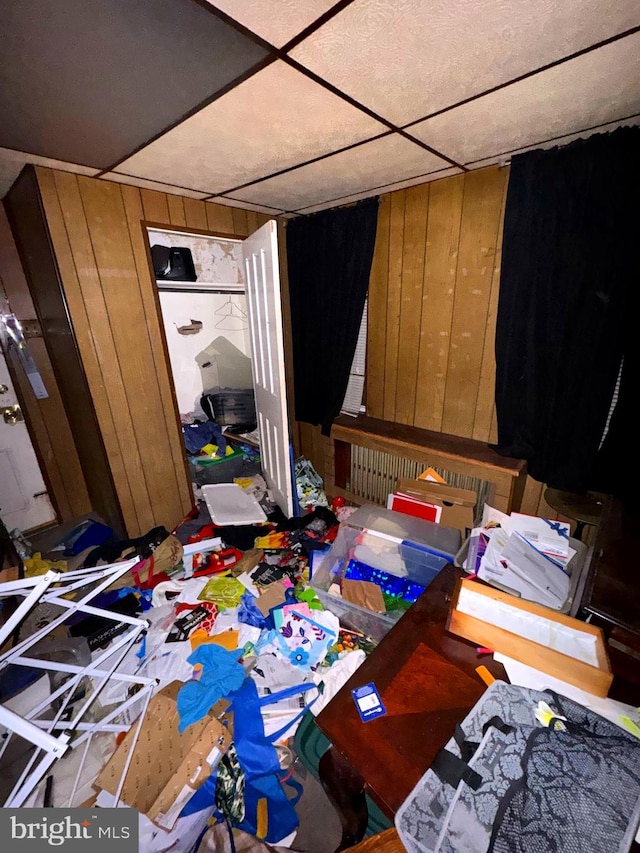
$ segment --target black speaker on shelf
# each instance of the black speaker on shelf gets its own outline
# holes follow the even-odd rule
[[[160,245],[154,245],[150,248],[155,275],[157,280],[191,281],[196,281],[197,277],[191,251],[190,249],[181,247],[168,247]]]

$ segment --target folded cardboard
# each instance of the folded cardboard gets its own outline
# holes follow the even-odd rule
[[[385,601],[383,597],[381,588],[375,583],[363,580],[354,580],[345,578],[342,583],[342,599],[376,613],[386,613]]]
[[[145,814],[150,820],[165,829],[172,829],[180,812],[195,790],[204,783],[232,741],[232,731],[225,723],[224,716],[228,703],[222,702],[214,706],[206,717],[190,726],[180,735],[178,728],[179,718],[176,701],[182,682],[175,681],[157,693],[150,701],[133,753],[120,796],[121,801]],[[95,786],[113,795],[117,792],[125,763],[134,742],[137,727],[134,723],[96,780]]]
[[[607,697],[613,678],[602,630],[592,625],[490,587],[479,580],[463,579],[458,582],[452,602],[447,624],[447,630],[474,643],[505,655],[600,697]]]
[[[458,529],[464,540],[474,525],[475,508],[477,501],[476,491],[456,488],[443,483],[433,482],[429,480],[400,478],[397,483],[396,491],[401,494],[418,499],[441,509],[439,523],[447,527]]]

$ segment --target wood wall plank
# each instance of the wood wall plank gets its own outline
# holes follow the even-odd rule
[[[231,208],[232,216],[233,234],[246,236],[250,233],[249,231],[247,213],[246,211],[240,208]]]
[[[259,224],[257,212],[246,210],[247,220],[247,237],[253,233],[260,227]]]
[[[372,416],[382,418],[384,413],[384,379],[386,339],[388,274],[390,229],[391,195],[387,194],[382,197],[379,204],[375,247],[369,284],[366,381],[365,401],[367,410]]]
[[[182,197],[170,194],[167,194],[167,201],[169,216],[169,221],[171,225],[186,226],[186,219],[183,201]]]
[[[424,280],[420,309],[421,323],[418,351],[417,387],[414,426],[441,431],[445,392],[453,310],[464,184],[464,175],[433,182],[430,189]]]
[[[140,193],[144,210],[144,218],[148,221],[156,223],[168,223],[170,220],[169,213],[168,198],[167,194],[159,191],[146,189],[141,189]]]
[[[465,185],[450,350],[442,425],[442,431],[456,435],[467,436],[472,434],[476,408],[493,270],[493,257],[495,252],[506,170],[492,167],[465,174]]]
[[[183,202],[185,214],[186,226],[192,228],[207,230],[208,226],[207,221],[207,215],[205,202],[189,198],[184,198]]]
[[[402,272],[398,342],[395,419],[398,423],[413,424],[416,400],[418,363],[416,357],[420,338],[422,298],[429,200],[429,184],[423,184],[405,191],[404,236],[402,251]]]
[[[384,398],[383,415],[386,420],[396,420],[398,351],[400,328],[400,317],[403,265],[404,222],[406,194],[404,190],[392,194],[391,200],[388,268],[386,337],[385,346],[384,385]]]
[[[207,225],[208,230],[217,235],[235,235],[236,233],[234,226],[234,208],[213,203],[214,202],[205,202]],[[240,232],[240,236],[246,235],[246,219],[244,225],[244,232]]]
[[[40,177],[41,188],[49,177],[53,182],[65,227],[68,252],[62,250],[61,235],[55,236],[67,300],[77,341],[111,467],[126,526],[135,529],[142,528],[153,519],[145,504],[137,505],[130,487],[130,476],[143,477],[143,469],[139,456],[132,457],[130,450],[136,441],[134,428],[126,402],[126,394],[119,369],[110,320],[96,263],[77,178],[74,174],[65,172],[52,172]]]
[[[508,180],[503,180],[502,201],[498,221],[498,231],[495,248],[492,255],[488,252],[487,259],[493,265],[492,273],[479,382],[473,429],[473,438],[494,443],[497,439],[497,427],[495,407],[495,376],[496,368],[494,344],[497,318],[504,217],[508,184]]]

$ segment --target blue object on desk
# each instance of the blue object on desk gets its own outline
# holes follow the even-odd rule
[[[418,599],[426,587],[411,581],[405,577],[399,577],[383,570],[372,567],[364,563],[351,559],[345,569],[344,577],[348,579],[373,582],[379,586],[383,593],[413,603]]]

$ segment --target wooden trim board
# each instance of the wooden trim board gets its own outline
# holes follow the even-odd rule
[[[479,645],[507,655],[516,660],[600,697],[607,697],[613,678],[602,629],[587,623],[495,589],[476,580],[462,579],[456,586],[446,627],[449,632],[465,638]],[[458,610],[460,595],[464,589],[476,595],[552,623],[588,637],[595,637],[596,666],[505,629],[496,624],[492,614],[493,623]]]
[[[460,474],[481,479],[492,485],[491,502],[496,508],[506,513],[519,510],[526,480],[526,464],[524,460],[500,456],[486,443],[473,439],[433,431],[361,415],[356,418],[341,416],[334,422],[331,433],[334,444],[335,474],[335,485],[347,495],[350,470],[351,444],[404,457]]]

